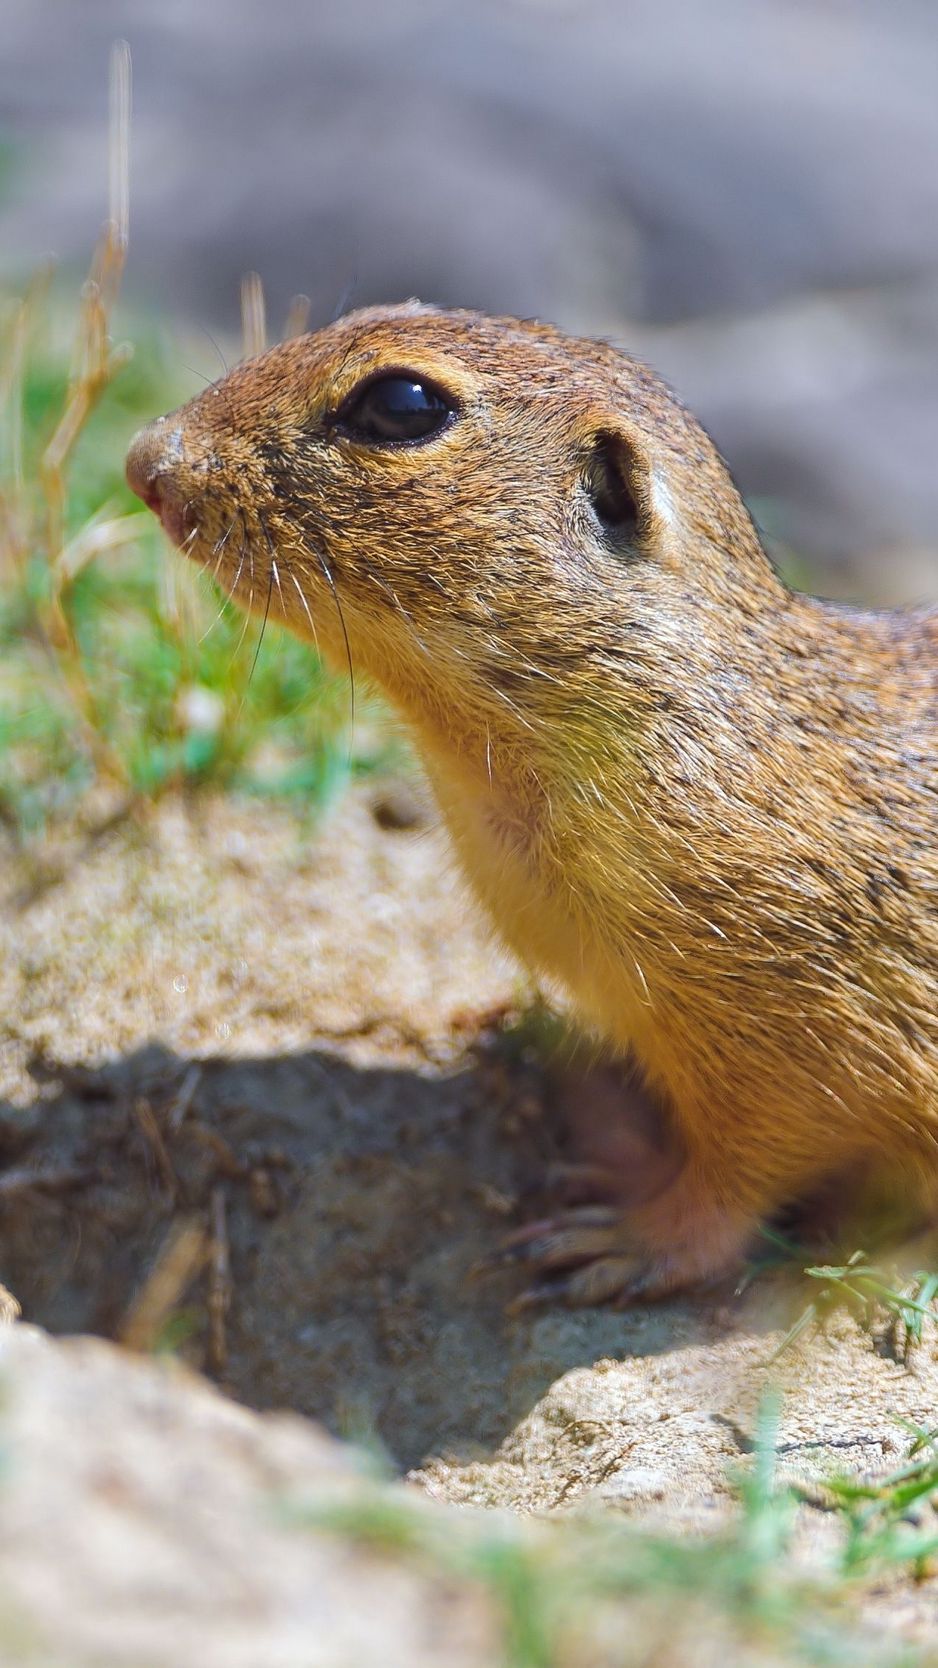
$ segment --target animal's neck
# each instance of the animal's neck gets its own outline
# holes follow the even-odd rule
[[[831,848],[829,811],[839,772],[836,754],[822,754],[787,711],[778,669],[757,655],[750,670],[703,655],[698,644],[691,669],[646,688],[641,711],[616,709],[610,692],[597,689],[594,703],[574,702],[562,722],[521,739],[510,726],[458,724],[462,745],[454,750],[447,735],[426,719],[416,725],[419,743],[463,866],[504,937],[529,967],[564,984],[602,1032],[632,1046],[661,1082],[695,1072],[695,1054],[714,1077],[726,1038],[751,1029],[764,1053],[777,1053],[781,1068],[804,1002],[803,988],[784,977],[785,968],[813,978],[837,952],[821,910],[827,890],[822,868],[838,860]]]

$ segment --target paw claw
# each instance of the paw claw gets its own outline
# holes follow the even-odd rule
[[[616,1212],[608,1207],[592,1206],[566,1212],[554,1218],[543,1218],[527,1224],[505,1237],[493,1250],[473,1266],[472,1273],[477,1274],[522,1264],[555,1267],[597,1256],[615,1242],[619,1218]]]
[[[553,1219],[544,1219],[528,1225],[509,1236],[484,1262],[491,1269],[522,1265],[547,1271],[560,1270],[597,1259],[621,1248],[621,1222],[616,1212],[607,1208],[595,1206],[565,1213]]]
[[[619,1308],[656,1301],[693,1286],[708,1285],[736,1270],[753,1227],[746,1217],[702,1206],[696,1193],[685,1184],[643,1211],[622,1211],[604,1204],[585,1205],[530,1223],[511,1234],[472,1270],[474,1275],[514,1267],[526,1269],[533,1282],[508,1305],[508,1312],[515,1315],[557,1303],[568,1307],[611,1306]]]
[[[626,1256],[607,1256],[594,1259],[577,1267],[537,1282],[526,1289],[508,1303],[505,1310],[511,1317],[552,1306],[560,1305],[570,1309],[611,1305],[622,1309],[655,1293],[656,1280],[654,1265]]]
[[[518,1317],[536,1310],[549,1307],[556,1302],[556,1286],[554,1282],[541,1282],[525,1289],[508,1301],[505,1306],[505,1314],[512,1318]]]

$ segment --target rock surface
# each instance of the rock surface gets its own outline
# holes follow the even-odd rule
[[[87,1338],[56,1343],[31,1327],[7,1330],[0,1347],[4,1476],[0,1514],[0,1662],[56,1668],[138,1668],[331,1668],[373,1661],[409,1668],[445,1659],[460,1665],[480,1662],[492,1631],[483,1609],[462,1594],[302,1524],[304,1503],[342,1500],[362,1490],[353,1455],[309,1425],[288,1415],[260,1420],[181,1371],[157,1367]]]

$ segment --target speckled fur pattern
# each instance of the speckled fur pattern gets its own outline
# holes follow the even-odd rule
[[[586,1266],[574,1300],[660,1293],[733,1267],[758,1220],[839,1169],[871,1162],[929,1201],[938,1172],[938,669],[935,615],[852,611],[791,593],[775,575],[727,470],[701,427],[652,371],[605,343],[571,339],[547,325],[406,305],[358,312],[250,361],[137,439],[131,460],[157,482],[165,525],[244,607],[278,618],[381,687],[404,719],[424,760],[463,866],[501,935],[528,966],[566,988],[587,1028],[636,1061],[677,1128],[687,1160],[678,1178],[654,1200],[567,1261]],[[355,385],[380,370],[405,370],[449,390],[459,414],[442,433],[416,445],[372,447],[339,432],[333,414]],[[586,484],[598,437],[604,437],[638,510],[635,536],[617,542],[594,516]]]

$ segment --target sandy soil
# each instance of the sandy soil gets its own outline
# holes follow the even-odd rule
[[[779,1455],[783,1474],[808,1482],[840,1470],[874,1473],[896,1468],[908,1442],[899,1420],[935,1424],[938,1370],[931,1342],[903,1365],[888,1335],[870,1337],[844,1316],[773,1363],[771,1356],[806,1299],[803,1287],[777,1276],[689,1301],[629,1312],[507,1314],[512,1273],[478,1277],[473,1265],[529,1209],[547,1160],[563,1148],[549,1082],[530,1047],[499,1040],[495,1017],[531,1002],[526,980],[485,938],[450,869],[442,836],[424,819],[407,831],[379,828],[370,794],[355,792],[315,828],[282,807],[171,801],[140,819],[70,830],[29,854],[7,851],[3,867],[0,1169],[0,1278],[18,1295],[26,1320],[58,1333],[91,1332],[148,1346],[167,1341],[244,1404],[313,1416],[333,1432],[363,1437],[437,1501],[536,1512],[594,1505],[667,1526],[699,1530],[726,1520],[732,1467],[748,1464],[759,1400],[769,1382],[784,1389]],[[938,1643],[932,1587],[891,1580],[865,1600],[877,1615]],[[823,1556],[833,1530],[826,1513],[803,1506],[797,1545],[803,1557]]]

